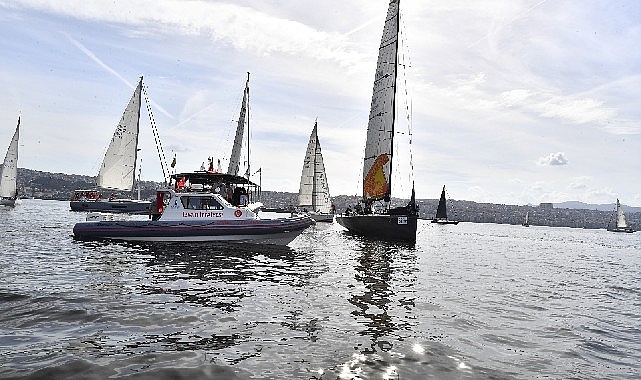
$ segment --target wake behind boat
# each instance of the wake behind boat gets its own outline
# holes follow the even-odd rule
[[[306,215],[293,215],[282,218],[267,219],[259,217],[260,202],[252,202],[260,187],[245,178],[228,174],[201,172],[175,174],[171,176],[175,187],[158,190],[153,212],[150,220],[115,220],[110,216],[102,218],[89,214],[89,221],[78,223],[73,228],[74,238],[78,240],[174,241],[232,241],[265,244],[287,245],[314,222]]]
[[[140,191],[136,199],[133,195],[136,182],[136,170],[138,146],[140,111],[142,101],[143,85],[143,78],[141,77],[115,131],[109,146],[106,152],[96,180],[97,189],[75,190],[70,201],[70,207],[72,211],[110,212],[115,213],[146,214],[151,206],[151,200],[140,200]],[[150,112],[150,116],[154,136],[158,135]],[[160,139],[155,140],[160,153],[162,147],[158,146]],[[125,196],[120,192],[131,193]]]
[[[19,115],[16,128],[6,154],[0,174],[0,206],[6,206],[11,207],[15,206],[17,197],[17,171],[18,149],[20,119]]]
[[[412,183],[411,199],[405,207],[390,208],[392,163],[394,147],[395,108],[397,71],[398,67],[399,0],[391,0],[389,5],[380,46],[374,83],[365,150],[363,172],[363,206],[359,206],[356,212],[346,212],[335,217],[338,223],[352,233],[376,239],[410,242],[416,242],[418,210],[415,200],[414,184]],[[375,202],[384,202],[381,207],[376,208]]]

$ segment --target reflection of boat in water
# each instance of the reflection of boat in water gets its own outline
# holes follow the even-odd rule
[[[303,166],[299,190],[299,208],[310,208],[309,216],[316,221],[329,222],[333,222],[334,214],[331,202],[320,143],[317,132],[317,123],[315,123],[309,139]]]
[[[97,189],[75,190],[69,203],[72,211],[85,211],[118,213],[145,214],[149,212],[151,201],[138,199],[120,194],[120,192],[133,192],[136,180],[136,168],[138,149],[139,125],[140,111],[143,89],[142,76],[117,126],[105,155],[96,180]],[[158,136],[153,122],[154,136]]]
[[[445,190],[445,186],[443,186],[438,206],[437,207],[437,211],[435,217],[430,222],[440,224],[450,224],[457,225],[459,222],[455,220],[449,220],[447,214],[447,207]]]
[[[287,245],[313,222],[308,216],[296,215],[284,218],[266,219],[259,217],[258,210],[263,204],[251,203],[251,190],[258,186],[245,178],[226,174],[202,172],[173,174],[174,188],[161,189],[157,191],[157,196],[152,220],[115,220],[98,215],[95,220],[78,223],[73,228],[74,238],[81,240],[106,239],[137,241],[237,241],[270,244]],[[88,219],[94,215],[89,213]]]
[[[11,141],[7,150],[2,169],[0,172],[0,206],[7,206],[11,207],[15,206],[17,197],[17,171],[18,149],[19,132],[20,122],[20,117],[18,117],[18,122]]]
[[[367,134],[364,158],[362,190],[364,207],[359,206],[360,212],[347,212],[336,216],[337,222],[352,233],[381,240],[416,242],[416,236],[418,212],[415,200],[414,184],[412,183],[411,197],[409,203],[404,207],[390,208],[392,179],[392,157],[401,150],[394,144],[396,111],[396,97],[398,61],[399,31],[399,1],[390,1],[378,55]],[[374,202],[384,202],[380,210],[375,210]]]
[[[362,241],[359,248],[360,253],[357,264],[354,268],[355,278],[360,284],[352,290],[348,301],[356,308],[350,313],[358,318],[363,328],[359,333],[370,338],[372,345],[368,348],[362,347],[364,355],[391,349],[391,343],[385,339],[408,327],[409,321],[402,318],[403,313],[412,307],[414,300],[411,295],[398,293],[397,283],[401,282],[407,285],[416,280],[415,263],[416,257],[413,253],[413,248],[408,244],[390,244],[386,242],[374,241]]]
[[[614,228],[609,225],[608,226],[607,230],[613,232],[620,232],[631,233],[636,232],[628,223],[620,203],[619,199],[617,199],[616,204],[616,210],[615,217],[616,219]]]

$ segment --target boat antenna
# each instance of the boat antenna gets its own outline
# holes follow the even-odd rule
[[[163,178],[165,185],[168,183],[168,175],[169,171],[164,152],[160,138],[155,120],[150,106],[150,102],[147,91],[145,86],[142,86],[142,90],[144,95],[146,106],[150,120],[153,135],[161,166],[161,169],[163,173]],[[142,82],[142,75],[141,77],[141,84]]]

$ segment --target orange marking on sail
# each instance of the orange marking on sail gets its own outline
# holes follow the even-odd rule
[[[387,154],[382,154],[377,157],[374,163],[367,174],[364,181],[364,190],[365,196],[372,197],[383,196],[387,193],[388,187],[388,183],[383,170],[384,165],[389,162],[389,158]]]

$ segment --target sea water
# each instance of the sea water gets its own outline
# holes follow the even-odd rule
[[[414,246],[370,241],[347,234],[337,223],[313,225],[287,247],[234,244],[78,242],[71,237],[74,223],[84,220],[87,214],[70,212],[68,202],[27,200],[15,208],[0,210],[0,378],[261,379],[641,379],[641,233],[620,234],[599,230],[463,223],[444,226],[421,221]]]

